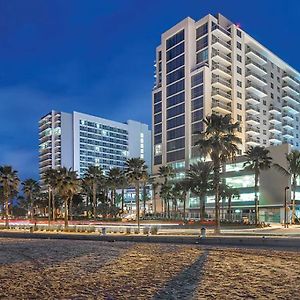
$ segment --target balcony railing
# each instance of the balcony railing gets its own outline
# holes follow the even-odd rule
[[[218,43],[220,44],[229,50],[231,50],[231,45],[228,43],[218,38],[214,37],[212,39],[212,44]]]
[[[213,24],[212,28],[211,30],[213,31],[217,29],[224,33],[225,34],[230,37],[231,36],[230,32],[229,32],[225,29],[219,25],[217,24]]]
[[[261,92],[265,94],[267,94],[265,90],[265,89],[262,88],[258,86],[254,83],[253,82],[249,82],[246,84],[246,88],[252,87]]]
[[[257,123],[260,123],[260,119],[251,115],[250,115],[246,117],[246,121],[253,121]]]
[[[270,112],[273,111],[276,113],[281,113],[281,109],[272,105],[271,104],[269,110]]]
[[[260,134],[260,132],[259,128],[258,128],[251,126],[247,126],[246,128],[246,132],[254,132]]]
[[[283,80],[286,76],[287,77],[291,80],[295,82],[296,84],[300,85],[300,80],[299,80],[293,76],[285,72],[283,74]]]
[[[218,107],[226,110],[231,112],[232,110],[231,105],[228,105],[221,102],[215,101],[213,101],[212,104],[212,108],[218,108]]]
[[[287,87],[293,90],[294,92],[299,94],[299,90],[295,87],[287,83],[285,83],[281,86],[284,88]]]
[[[297,98],[293,96],[286,92],[283,93],[283,98],[287,97],[288,98],[289,98],[294,101],[298,103],[300,102],[300,98],[297,99]]]
[[[252,99],[256,101],[256,102],[260,102],[260,98],[251,94],[247,94],[246,99],[247,100],[252,100]]]
[[[266,84],[267,84],[267,80],[256,74],[253,72],[249,71],[246,73],[246,77],[249,76],[253,76],[259,80],[265,83]]]
[[[212,97],[213,96],[219,95],[224,97],[228,99],[229,100],[233,99],[231,98],[231,94],[227,93],[220,89],[213,89],[212,93]]]
[[[229,80],[224,79],[219,76],[216,76],[212,78],[212,83],[220,83],[230,88],[231,88],[231,84]]]
[[[230,75],[231,75],[231,69],[224,66],[220,64],[216,64],[216,63],[212,65],[212,70],[218,69]]]
[[[260,112],[260,108],[256,106],[252,105],[247,105],[246,107],[246,111],[253,110],[257,112]]]
[[[247,47],[246,54],[251,52],[258,56],[259,57],[267,63],[267,59],[261,54],[257,51],[249,47]]]
[[[257,67],[264,71],[266,74],[267,72],[266,68],[265,68],[257,63],[250,59],[247,59],[246,61],[246,65],[251,64],[252,64]]]
[[[225,54],[220,51],[213,51],[212,53],[212,57],[219,56],[230,63],[231,63],[231,58]]]

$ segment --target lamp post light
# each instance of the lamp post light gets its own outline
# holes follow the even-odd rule
[[[284,228],[288,228],[287,217],[287,192],[289,189],[288,185],[287,187],[286,185],[285,190],[284,205]]]

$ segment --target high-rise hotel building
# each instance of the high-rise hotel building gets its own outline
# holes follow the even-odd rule
[[[125,123],[121,123],[86,114],[76,112],[70,113],[52,111],[40,119],[39,124],[39,170],[41,179],[45,170],[50,168],[65,167],[78,171],[78,174],[82,177],[89,166],[94,165],[100,166],[106,173],[113,167],[124,168],[125,161],[129,158],[136,157],[143,158],[151,170],[151,132],[146,124],[130,120]]]
[[[169,164],[179,171],[184,169],[199,155],[194,144],[197,137],[195,133],[203,129],[203,118],[213,113],[220,114],[231,114],[233,121],[240,121],[240,126],[238,134],[242,141],[240,148],[240,155],[250,146],[269,146],[287,143],[300,150],[299,111],[300,96],[299,96],[300,74],[294,69],[233,23],[220,14],[216,16],[208,15],[197,21],[188,17],[161,35],[161,43],[156,50],[156,79],[153,91],[153,174],[157,173],[159,166]]]

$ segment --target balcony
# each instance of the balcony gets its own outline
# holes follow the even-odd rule
[[[272,114],[271,116],[270,114],[269,121],[271,124],[281,124],[282,121],[280,117],[277,115]]]
[[[281,109],[272,105],[270,105],[269,110],[270,113],[275,114],[281,114]]]
[[[220,76],[222,76],[228,79],[232,78],[231,77],[231,69],[230,67],[226,67],[223,65],[218,63],[217,65],[217,63],[213,63],[212,66],[212,70],[213,74]]]
[[[297,96],[295,97],[299,96],[299,90],[295,87],[291,85],[288,83],[284,83],[282,87],[282,89],[286,92],[292,93],[290,94]]]
[[[266,75],[267,74],[267,70],[262,66],[250,59],[247,59],[246,62],[246,67],[253,72],[258,74],[262,76]]]
[[[259,64],[265,64],[267,63],[267,59],[261,54],[257,51],[253,49],[248,46],[246,51],[246,55]]]
[[[246,128],[246,132],[247,134],[258,135],[260,134],[260,132],[259,128],[252,126],[247,126]]]
[[[229,105],[225,103],[217,101],[213,99],[212,104],[212,110],[221,114],[231,114],[232,110],[231,105]]]
[[[282,125],[283,128],[287,130],[290,130],[288,129],[293,130],[294,128],[293,123],[292,122],[284,121]]]
[[[231,47],[230,43],[227,42],[219,38],[217,38],[213,36],[212,39],[212,45],[214,48],[215,49],[220,51],[226,54],[232,53],[231,52]]]
[[[285,100],[282,106],[282,109],[292,114],[297,114],[299,111],[298,107],[295,106],[286,101]]]
[[[231,91],[231,84],[230,80],[225,79],[219,76],[214,76],[212,79],[212,86],[217,89],[222,89],[227,92],[230,91]]]
[[[263,97],[267,96],[267,95],[266,91],[262,88],[258,86],[253,82],[248,82],[246,86],[246,90],[251,93],[254,94],[259,97]]]
[[[256,115],[260,113],[260,108],[257,106],[251,105],[247,105],[246,108],[246,112],[252,114],[256,114]]]
[[[212,27],[211,32],[212,30],[213,35],[220,39],[222,39],[226,41],[230,41],[231,39],[231,33],[229,32],[225,29],[219,25],[217,24],[213,24]]]
[[[226,102],[231,102],[232,99],[231,94],[232,93],[226,92],[220,89],[215,89],[215,87],[212,91],[212,95],[214,99]]]
[[[294,116],[286,112],[284,112],[282,116],[282,118],[283,120],[288,122],[289,121],[294,121]]]
[[[227,67],[231,65],[231,57],[227,55],[220,51],[215,50],[215,51],[212,52],[212,58],[216,63],[220,63]]]
[[[279,135],[275,134],[270,134],[269,139],[270,142],[275,143],[280,143],[281,141],[281,137]]]
[[[257,117],[252,115],[248,115],[246,118],[246,123],[252,125],[259,125],[260,123],[260,119]]]
[[[283,76],[283,80],[286,82],[296,86],[299,86],[300,84],[300,80],[293,76],[288,74],[289,73],[284,72]]]
[[[272,125],[269,127],[269,131],[274,134],[280,134],[282,130],[281,129],[279,126]]]
[[[246,97],[246,99],[247,103],[255,105],[260,104],[260,98],[251,94],[247,94]]]
[[[283,137],[286,138],[293,138],[294,136],[292,131],[284,130],[282,134]]]
[[[260,86],[266,86],[267,84],[267,80],[263,78],[259,75],[256,74],[256,73],[249,71],[246,74],[246,78],[250,81],[255,83],[256,84]]]
[[[256,139],[255,139],[250,136],[251,137],[247,137],[246,142],[246,143],[248,146],[252,146],[253,147],[258,146],[260,145],[260,141]]]
[[[298,105],[300,101],[299,97],[296,97],[286,92],[284,92],[283,95],[283,100],[288,101],[295,105]]]

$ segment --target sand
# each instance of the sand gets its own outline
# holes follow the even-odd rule
[[[59,240],[0,239],[0,299],[300,299],[300,253],[267,250],[219,249],[200,248],[196,246],[161,244],[137,244],[133,243]]]

